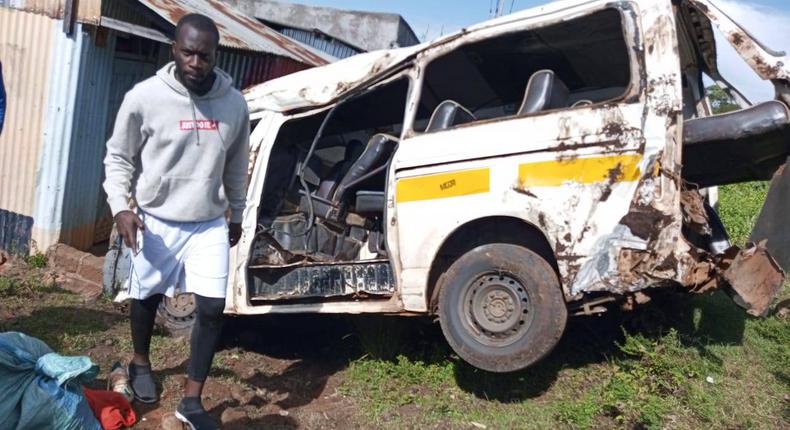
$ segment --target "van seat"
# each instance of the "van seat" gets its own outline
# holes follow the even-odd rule
[[[476,118],[470,111],[458,103],[452,100],[445,100],[437,106],[432,115],[426,128],[426,132],[448,129],[455,126],[474,121]]]

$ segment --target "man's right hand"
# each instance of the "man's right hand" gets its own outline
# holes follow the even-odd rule
[[[145,229],[143,222],[135,213],[129,210],[119,212],[115,215],[114,219],[117,226],[118,233],[122,236],[127,247],[133,250],[134,254],[138,253],[137,233],[138,229],[143,230]]]

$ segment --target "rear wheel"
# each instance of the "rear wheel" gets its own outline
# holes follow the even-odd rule
[[[558,342],[564,330],[567,318],[567,310],[557,276],[551,265],[539,255],[524,247],[508,244],[488,244],[476,248],[461,256],[439,279],[439,316],[442,330],[449,344],[460,357],[474,366],[491,372],[508,372],[522,369],[536,362],[550,352]]]
[[[172,298],[165,296],[161,302],[157,312],[157,321],[171,337],[189,337],[195,322],[197,309],[195,300],[193,294],[179,294]]]

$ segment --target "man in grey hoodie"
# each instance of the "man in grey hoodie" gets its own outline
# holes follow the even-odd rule
[[[220,36],[214,23],[204,15],[190,14],[179,20],[172,49],[174,61],[159,70],[155,76],[140,83],[127,93],[119,111],[112,136],[107,145],[105,190],[119,233],[133,254],[128,288],[132,301],[130,312],[134,355],[129,365],[129,377],[137,400],[151,404],[158,400],[149,357],[150,342],[157,309],[164,295],[173,296],[177,289],[194,294],[198,313],[192,334],[190,359],[184,397],[177,407],[176,416],[194,429],[218,428],[201,404],[201,394],[220,336],[227,283],[229,250],[240,238],[247,183],[249,128],[249,115],[242,94],[232,87],[232,78],[214,66]],[[230,225],[224,220],[229,207]]]

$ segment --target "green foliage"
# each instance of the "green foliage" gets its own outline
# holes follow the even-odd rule
[[[720,188],[719,214],[727,229],[733,244],[742,245],[747,241],[765,199],[769,186],[769,182],[751,182],[724,186]]]
[[[722,88],[717,85],[711,85],[706,88],[706,93],[713,109],[714,114],[724,113],[741,109],[735,102]]]
[[[36,253],[30,255],[25,258],[25,262],[30,266],[34,268],[42,268],[46,267],[47,262],[47,258],[45,254],[40,253]]]
[[[32,273],[27,276],[7,276],[0,273],[0,298],[5,298],[7,304],[13,301],[28,300],[33,299],[41,295],[54,292],[59,293],[64,292],[54,284],[42,281],[36,273]]]
[[[655,340],[640,334],[626,334],[624,343],[618,345],[625,357],[614,362],[615,374],[609,381],[602,394],[605,409],[615,413],[614,419],[631,427],[662,428],[670,411],[688,407],[693,399],[708,396],[699,389],[703,381],[722,370],[699,354],[695,349],[684,346],[676,329],[672,329],[665,335]]]

